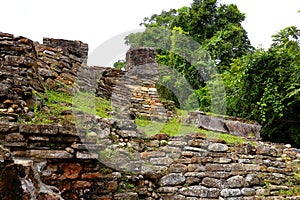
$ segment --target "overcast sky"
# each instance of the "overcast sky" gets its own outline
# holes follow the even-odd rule
[[[16,36],[22,35],[36,41],[42,42],[42,37],[49,37],[76,40],[80,40],[89,44],[90,49],[90,53],[97,47],[114,36],[121,33],[141,28],[139,24],[146,17],[156,13],[158,14],[163,10],[168,10],[171,8],[179,8],[183,6],[189,6],[193,0],[108,0],[104,1],[98,0],[73,1],[61,0],[53,0],[49,1],[37,0],[28,0],[24,1],[18,0],[5,0],[1,1],[0,21],[0,31],[5,32],[12,33]],[[236,3],[241,12],[246,13],[246,19],[243,24],[253,45],[257,47],[261,45],[266,48],[271,44],[271,36],[281,29],[291,25],[300,26],[300,13],[296,13],[300,8],[300,0],[220,0],[221,3]]]

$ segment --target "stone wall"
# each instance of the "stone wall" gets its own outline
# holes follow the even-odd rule
[[[87,45],[81,42],[45,38],[42,45],[23,37],[15,37],[10,34],[0,33],[0,172],[0,199],[103,199],[193,199],[300,199],[300,177],[299,173],[300,163],[300,150],[293,148],[289,145],[265,143],[254,140],[259,138],[259,125],[246,123],[240,120],[222,117],[215,117],[199,112],[191,112],[189,118],[185,119],[184,123],[195,123],[199,127],[239,135],[253,140],[242,143],[226,143],[225,141],[198,133],[174,137],[164,134],[159,134],[148,137],[138,130],[131,118],[139,115],[156,120],[172,117],[172,105],[167,109],[159,99],[155,86],[158,74],[155,52],[152,48],[133,49],[127,53],[127,65],[125,71],[99,67],[90,67],[86,65]],[[51,89],[63,92],[86,91],[93,91],[99,96],[111,99],[112,105],[120,109],[115,111],[116,119],[107,119],[76,112],[76,117],[83,120],[82,129],[71,124],[67,126],[58,124],[21,124],[17,122],[20,117],[32,117],[30,110],[39,105],[40,100],[35,91],[42,93],[47,89]]]
[[[21,37],[14,37],[13,35],[4,33],[0,33],[0,102],[0,116],[2,120],[9,121],[16,121],[18,117],[18,114],[28,112],[28,103],[32,98],[32,93],[33,89],[39,90],[43,90],[43,86],[42,86],[36,73],[36,67],[35,69],[36,61],[36,54],[33,42],[27,38]]]
[[[45,44],[39,44],[23,37],[14,37],[12,34],[0,33],[0,50],[1,54],[0,61],[0,114],[1,120],[12,121],[17,121],[19,116],[24,115],[28,115],[28,117],[32,117],[33,112],[29,112],[36,106],[40,100],[38,96],[32,93],[35,91],[44,93],[45,89],[55,89],[59,91],[71,93],[74,88],[79,88],[78,84],[73,85],[77,80],[77,74],[79,69],[82,70],[86,68],[87,49],[87,45],[78,41],[59,40],[46,38],[44,40]],[[91,85],[87,80],[85,85]]]
[[[73,41],[61,39],[45,38],[43,38],[43,44],[48,47],[57,48],[61,48],[63,52],[68,52],[75,60],[79,60],[80,63],[87,63],[88,53],[88,44],[84,43],[80,41]]]
[[[73,41],[58,39],[44,38],[43,44],[35,43],[26,38],[20,37],[15,37],[10,34],[1,33],[0,37],[1,59],[1,85],[0,114],[9,121],[16,121],[19,114],[26,114],[35,106],[36,102],[41,100],[37,96],[32,94],[33,89],[41,93],[46,89],[71,93],[77,90],[96,93],[97,96],[112,100],[112,105],[116,110],[117,115],[127,118],[131,116],[140,116],[151,119],[168,120],[174,116],[174,104],[167,102],[161,102],[159,98],[155,87],[158,77],[158,73],[155,49],[143,48],[130,50],[127,54],[127,66],[125,71],[102,67],[90,67],[86,65],[88,49],[87,44],[77,41]],[[29,113],[29,117],[33,114]]]
[[[2,174],[6,175],[13,168],[19,169],[31,160],[31,170],[25,170],[23,177],[32,170],[35,170],[35,178],[39,185],[46,185],[50,194],[56,199],[60,196],[65,199],[203,199],[299,199],[299,186],[300,150],[285,145],[257,142],[251,142],[231,144],[216,138],[208,138],[203,134],[190,134],[183,136],[171,137],[162,133],[148,138],[142,136],[129,121],[118,122],[111,120],[97,118],[99,126],[93,130],[79,129],[55,125],[32,125],[13,123],[1,123],[0,127],[3,149],[2,157],[11,164],[2,163]],[[16,177],[20,182],[21,188],[26,188],[26,182],[20,177]],[[20,195],[34,195],[25,190],[20,190]],[[36,188],[36,194],[45,195],[44,191]],[[0,187],[6,180],[1,178]],[[26,181],[34,182],[34,178]],[[124,130],[125,126],[129,130]],[[15,162],[15,166],[10,162]]]
[[[196,125],[197,127],[208,130],[213,131],[230,134],[233,135],[245,137],[249,139],[261,140],[260,139],[260,135],[261,125],[256,122],[239,118],[234,118],[226,116],[216,116],[200,111],[196,111],[192,112],[189,112],[188,116],[184,121],[189,124],[191,123]]]
[[[112,100],[112,105],[116,110],[118,117],[127,118],[138,116],[149,119],[162,121],[163,120],[168,120],[174,117],[174,102],[160,100],[157,92],[156,85],[158,81],[158,65],[156,59],[156,50],[151,48],[139,48],[129,50],[126,55],[126,64],[125,71],[114,69],[107,69],[103,72],[98,85],[96,95],[108,99]]]

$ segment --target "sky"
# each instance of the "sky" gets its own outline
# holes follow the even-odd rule
[[[15,0],[3,1],[1,2],[0,23],[0,32],[12,33],[16,36],[23,36],[42,43],[42,37],[49,37],[62,39],[79,40],[89,44],[89,53],[92,53],[96,48],[117,35],[133,30],[142,29],[139,25],[143,20],[144,17],[149,17],[153,14],[159,14],[163,10],[168,10],[171,8],[179,8],[183,6],[189,6],[193,0],[108,0],[104,1],[100,0],[75,0],[71,1],[63,0],[53,0],[49,1],[37,0]],[[296,13],[300,8],[300,0],[219,0],[219,2],[224,4],[233,3],[237,5],[241,12],[246,14],[246,20],[242,23],[253,46],[258,47],[268,48],[272,41],[271,36],[275,34],[280,30],[288,26],[294,25],[300,28],[300,13]]]

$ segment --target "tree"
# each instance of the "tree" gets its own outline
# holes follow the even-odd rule
[[[222,72],[228,69],[232,60],[248,53],[253,50],[246,32],[240,24],[245,19],[245,15],[238,10],[237,6],[232,4],[228,5],[218,4],[218,0],[194,0],[190,7],[184,7],[177,9],[172,9],[168,11],[164,11],[160,14],[154,14],[149,18],[145,18],[143,24],[146,28],[145,32],[129,35],[126,39],[126,43],[133,47],[142,46],[147,46],[151,47],[155,44],[159,44],[162,48],[158,47],[158,60],[160,64],[171,66],[186,78],[194,90],[197,90],[196,95],[199,101],[201,109],[205,107],[205,111],[210,111],[207,99],[211,96],[208,94],[207,81],[206,75],[210,72],[212,67],[217,67],[218,70]],[[208,52],[209,59],[204,59],[206,62],[197,63],[196,65],[189,62],[183,57],[177,54],[171,53],[161,49],[172,49],[176,48],[174,41],[169,41],[176,38],[176,34],[184,34],[188,36],[198,43],[202,48]],[[171,31],[171,36],[165,37],[160,32],[155,30],[155,27],[164,27]],[[173,95],[164,90],[162,93],[164,97],[175,100]],[[176,41],[181,44],[180,48],[186,49],[190,47],[184,45],[184,42]],[[208,60],[216,61],[216,65]],[[200,65],[202,72],[199,72]],[[160,38],[166,38],[165,40]],[[170,44],[172,46],[166,46]]]
[[[300,122],[300,83],[299,79],[300,71],[300,31],[295,27],[288,27],[273,36],[273,43],[268,50],[260,49],[239,59],[236,59],[231,66],[230,72],[223,74],[227,87],[228,108],[229,114],[254,119],[261,123],[263,126],[261,133],[264,138],[276,142],[287,142],[300,146],[300,132],[299,128]]]
[[[245,20],[245,15],[238,10],[237,6],[233,4],[227,5],[222,4],[218,5],[218,0],[194,0],[190,7],[183,7],[176,10],[172,8],[169,12],[164,11],[159,15],[155,14],[149,18],[145,18],[142,24],[148,27],[159,27],[157,26],[165,27],[172,30],[176,27],[180,27],[184,32],[190,36],[208,51],[213,59],[219,61],[218,65],[224,68],[230,65],[231,59],[239,57],[253,49],[247,36],[247,32],[241,27],[241,22]]]

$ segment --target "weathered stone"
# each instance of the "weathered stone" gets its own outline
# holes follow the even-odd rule
[[[188,187],[184,187],[179,190],[180,194],[187,196],[191,196],[204,198],[208,197],[209,189],[205,187],[201,186],[190,186]]]
[[[76,129],[76,127],[74,126],[59,126],[59,132],[60,134],[71,135],[75,135],[75,136],[79,135],[77,136],[81,135],[84,136],[82,135],[86,135],[85,132],[85,131],[82,133],[83,130],[81,129]]]
[[[209,189],[208,193],[208,197],[211,198],[218,198],[220,195],[220,189],[216,188],[209,188],[208,191]]]
[[[160,187],[158,190],[158,192],[169,193],[175,193],[179,190],[178,189],[177,187]]]
[[[28,57],[18,56],[7,55],[5,56],[4,65],[13,66],[24,66],[29,67],[34,65],[35,64],[35,60],[32,58]]]
[[[226,152],[228,150],[228,146],[224,144],[218,143],[214,143],[208,146],[208,150],[215,152]]]
[[[185,146],[184,149],[186,151],[192,151],[196,152],[205,153],[208,151],[206,150],[201,148],[193,147]]]
[[[133,120],[122,120],[124,119],[120,120],[117,122],[117,126],[122,130],[136,130],[137,127]]]
[[[232,159],[231,158],[227,158],[221,157],[222,158],[218,158],[214,161],[221,164],[226,164],[232,162]]]
[[[243,188],[241,191],[242,194],[246,196],[254,196],[256,194],[256,190],[252,188]]]
[[[257,189],[256,191],[256,195],[260,196],[263,195],[270,195],[270,191],[267,189]]]
[[[245,121],[246,120],[230,119],[225,119],[224,117],[218,116],[213,116],[200,111],[196,111],[194,112],[190,112],[188,118],[184,120],[189,123],[193,123],[197,125],[198,127],[203,128],[207,130],[215,131],[246,137],[250,137],[258,139],[260,138],[260,131],[261,127],[259,124]]]
[[[81,175],[81,178],[84,179],[94,179],[99,178],[103,175],[99,172],[95,172],[93,173],[85,173]]]
[[[80,164],[76,163],[65,163],[60,166],[61,168],[64,172],[59,178],[60,180],[69,179],[75,179],[79,177],[79,174],[82,169],[82,166]]]
[[[181,173],[173,173],[169,174],[165,176],[160,179],[160,185],[165,186],[172,186],[179,185],[185,182],[186,179],[185,178]]]
[[[14,113],[16,111],[11,107],[10,106],[7,110],[7,113]]]
[[[170,141],[169,140],[168,145],[173,146],[178,146],[183,147],[187,145],[187,142],[183,141]]]
[[[161,151],[149,151],[151,152],[145,151],[147,152],[142,152],[141,154],[141,158],[145,158],[145,159],[149,158],[158,157],[163,157],[167,154],[165,152]]]
[[[49,141],[50,140],[49,137],[41,136],[30,136],[29,135],[28,140],[37,141]]]
[[[256,124],[244,123],[239,121],[227,120],[226,119],[225,124],[228,130],[228,132],[234,135],[246,137],[249,136],[251,136],[255,138],[259,138],[260,136],[261,125]]]
[[[269,155],[270,153],[270,148],[265,145],[258,145],[256,148],[256,153],[262,155]]]
[[[165,146],[161,148],[161,152],[162,151],[170,153],[174,153],[181,152],[181,148],[177,147],[167,146]]]
[[[25,140],[24,136],[22,134],[18,133],[11,133],[5,136],[5,141],[8,142],[24,142]]]
[[[58,77],[58,75],[55,71],[48,69],[42,68],[38,68],[38,73],[42,76],[43,76],[47,78],[47,77],[54,78]]]
[[[201,184],[210,188],[220,188],[221,186],[221,180],[207,177],[206,177],[202,180]]]
[[[230,188],[239,188],[248,186],[248,184],[245,179],[244,177],[240,176],[236,176],[229,178],[227,181],[228,184]]]
[[[54,125],[40,125],[40,130],[42,134],[48,134],[53,135],[58,134],[58,126]]]
[[[191,172],[196,172],[205,171],[206,170],[205,166],[197,164],[189,164],[188,167],[188,171]]]
[[[14,151],[13,154],[16,157],[28,157],[50,159],[68,159],[73,158],[73,155],[64,150],[29,150],[25,151]]]
[[[118,134],[122,137],[125,138],[129,138],[129,137],[133,138],[131,137],[136,138],[140,136],[140,135],[137,131],[125,130],[121,130],[117,132],[119,133]]]
[[[246,172],[255,171],[260,171],[261,167],[259,165],[255,164],[244,164],[243,167],[244,165],[244,170],[248,171]]]
[[[88,152],[77,152],[76,154],[76,158],[81,159],[98,159],[99,157],[100,156],[96,153]]]
[[[174,163],[189,164],[191,163],[192,159],[190,158],[176,158],[175,160],[174,158]]]
[[[241,190],[239,189],[223,189],[220,194],[222,197],[237,197],[241,195]]]
[[[166,158],[162,157],[163,158],[150,158],[150,163],[154,164],[155,165],[170,165],[173,161],[174,160],[170,158]]]
[[[21,133],[28,133],[35,134],[40,133],[40,125],[26,124],[21,124],[19,128]]]
[[[184,174],[186,175],[184,176],[189,177],[195,177],[202,178],[206,176],[207,174],[204,172],[188,172]]]
[[[245,179],[250,186],[256,186],[261,185],[263,184],[263,180],[260,178],[259,178],[257,174],[248,174]]]
[[[206,166],[205,166],[207,171],[231,171],[231,167],[228,166],[230,165],[220,164],[206,164]]]
[[[161,140],[167,140],[169,137],[169,135],[165,134],[157,134],[150,136],[150,139]]]
[[[80,190],[90,188],[93,183],[92,182],[82,181],[76,181],[74,184],[73,188],[76,190]]]
[[[1,121],[0,126],[0,131],[1,133],[5,133],[18,132],[19,130],[19,124],[17,123],[12,122],[8,122],[2,123]]]
[[[169,171],[172,173],[181,173],[179,172],[183,173],[187,171],[187,166],[183,164],[172,164],[171,166],[170,164]]]
[[[123,193],[115,194],[114,197],[115,200],[124,200],[122,199],[131,200],[138,200],[139,198],[138,199],[138,194],[133,192],[125,192],[127,193]]]
[[[221,179],[225,179],[230,177],[232,174],[231,172],[227,172],[219,171],[221,172],[217,171],[213,171],[211,172],[207,172],[206,171],[205,176],[213,178]]]

